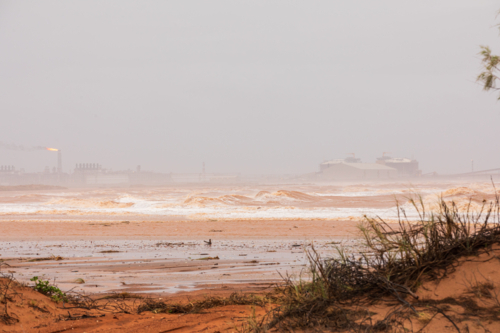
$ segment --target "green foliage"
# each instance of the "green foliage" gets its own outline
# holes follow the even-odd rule
[[[485,91],[489,91],[492,90],[496,91],[500,91],[500,88],[496,87],[496,82],[499,78],[500,66],[500,56],[496,55],[493,55],[491,49],[487,46],[480,46],[481,50],[479,54],[480,54],[482,58],[481,60],[483,67],[483,72],[480,73],[477,78],[477,81],[481,83]],[[500,101],[500,93],[498,98]],[[500,25],[496,26],[500,27]]]
[[[481,50],[480,54],[482,57],[482,63],[484,71],[479,74],[477,78],[477,81],[481,82],[485,91],[495,90],[496,91],[500,90],[500,88],[496,88],[496,82],[499,77],[498,75],[500,70],[499,66],[500,64],[500,56],[496,55],[493,55],[491,49],[487,46],[481,46]],[[498,98],[500,101],[500,94]]]
[[[39,292],[45,295],[50,296],[53,301],[58,302],[62,301],[67,302],[68,300],[66,294],[59,289],[58,287],[51,285],[50,285],[49,281],[45,281],[41,280],[38,276],[35,276],[29,280],[35,282],[35,286],[33,288],[34,290]]]

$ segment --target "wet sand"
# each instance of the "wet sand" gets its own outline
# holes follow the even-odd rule
[[[242,288],[261,288],[281,281],[281,275],[294,274],[299,276],[307,261],[303,248],[312,244],[324,255],[334,254],[333,246],[341,242],[348,244],[357,237],[357,222],[347,221],[185,221],[151,222],[64,222],[2,221],[0,225],[2,259],[10,265],[9,269],[19,281],[26,282],[33,276],[41,276],[57,283],[63,290],[74,289],[86,293],[121,292],[174,293],[204,289],[219,289],[230,284],[242,284]],[[65,259],[59,261],[51,260],[36,261],[51,256],[60,256]],[[76,284],[75,279],[84,279],[86,284]],[[209,238],[213,244],[206,245]]]
[[[314,220],[298,221],[286,220],[224,221],[191,221],[187,220],[175,221],[146,221],[134,220],[130,216],[128,220],[113,221],[101,219],[83,221],[75,220],[0,220],[0,241],[34,241],[41,240],[50,241],[54,240],[65,241],[90,240],[169,240],[173,241],[186,240],[196,240],[261,239],[317,240],[327,240],[340,237],[351,237],[356,235],[358,221],[336,221]]]

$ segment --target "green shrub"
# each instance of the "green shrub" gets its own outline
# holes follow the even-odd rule
[[[67,295],[63,292],[57,287],[52,285],[51,286],[48,280],[47,281],[41,280],[38,276],[35,276],[29,280],[35,282],[35,286],[33,288],[34,290],[39,292],[45,295],[50,296],[51,299],[56,302],[61,302],[59,301],[68,302]]]

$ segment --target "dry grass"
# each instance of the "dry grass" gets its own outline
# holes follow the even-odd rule
[[[0,271],[0,322],[6,325],[10,325],[19,322],[19,319],[13,314],[9,310],[9,304],[14,303],[14,297],[18,294],[13,287],[15,282],[12,274],[5,274]],[[0,269],[2,266],[0,263]]]
[[[495,295],[495,284],[491,280],[486,278],[478,272],[481,277],[483,281],[479,281],[476,273],[473,273],[471,277],[464,277],[464,284],[467,289],[467,293],[473,295],[479,299],[484,298],[493,299]]]
[[[127,292],[120,292],[122,293],[117,293],[109,295],[99,298],[100,299],[142,299],[143,297],[139,295],[133,294],[131,294]]]
[[[432,320],[433,316],[433,315],[427,312],[418,312],[416,316],[421,323],[426,324],[430,322]]]
[[[253,332],[254,333],[264,333],[268,332],[267,328],[262,325],[262,320],[259,320],[256,315],[255,311],[255,307],[252,307],[252,313],[250,317],[239,327],[235,327],[236,332],[241,333]]]
[[[29,259],[28,262],[32,262],[47,261],[53,260],[56,261],[64,260],[64,258],[60,256],[57,256],[53,255],[49,257],[45,257]]]
[[[215,257],[204,257],[196,259],[197,260],[217,260],[221,259],[217,256]]]
[[[73,281],[73,282],[77,284],[85,284],[85,280],[82,278],[78,278]]]
[[[297,328],[322,327],[335,331],[354,331],[371,332],[379,330],[406,331],[416,317],[421,324],[428,324],[436,315],[441,314],[458,330],[453,320],[442,309],[435,306],[430,311],[417,311],[416,306],[418,298],[414,292],[425,281],[440,279],[455,269],[461,257],[474,255],[500,242],[500,205],[497,197],[494,202],[483,202],[483,209],[475,214],[471,210],[461,214],[455,204],[440,200],[440,209],[438,213],[427,213],[422,200],[411,200],[420,217],[417,221],[410,221],[402,207],[397,207],[400,213],[398,228],[393,228],[381,218],[365,217],[365,222],[358,226],[364,238],[364,247],[361,256],[349,255],[343,247],[337,247],[338,256],[334,258],[321,258],[312,246],[305,253],[309,255],[311,280],[305,281],[285,277],[285,286],[279,290],[279,297],[280,306],[268,313],[260,328],[270,329],[276,328],[292,330]],[[378,301],[382,299],[397,303],[382,321],[372,322],[371,315],[358,309],[360,305]],[[470,291],[482,297],[493,297],[493,286],[483,283],[474,286]],[[462,300],[462,305],[476,311],[478,307],[475,302]]]
[[[154,313],[175,313],[179,314],[194,313],[200,312],[202,310],[216,307],[232,305],[251,305],[264,307],[275,300],[266,296],[244,295],[234,293],[227,297],[220,297],[208,296],[201,300],[190,302],[186,304],[175,303],[171,303],[167,301],[160,300],[149,298],[144,299],[138,308],[136,312],[141,313],[146,311],[150,311]]]

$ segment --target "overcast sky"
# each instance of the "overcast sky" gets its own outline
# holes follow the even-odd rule
[[[0,142],[29,146],[46,146],[63,149],[63,171],[71,171],[76,163],[98,163],[114,169],[128,169],[140,164],[143,170],[167,172],[199,172],[204,161],[208,172],[271,173],[303,173],[317,171],[319,162],[353,153],[365,162],[372,162],[384,152],[391,152],[393,156],[417,158],[424,172],[467,172],[473,158],[476,170],[500,167],[500,105],[495,95],[483,92],[475,79],[480,70],[479,45],[487,44],[500,54],[500,35],[494,25],[500,2],[490,0],[472,0],[242,1],[0,1]],[[56,153],[45,151],[26,152],[0,149],[0,162],[33,171],[56,165]]]

